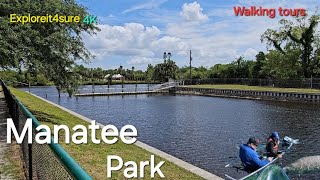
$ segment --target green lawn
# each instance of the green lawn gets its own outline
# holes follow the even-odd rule
[[[60,143],[73,158],[95,179],[106,179],[106,166],[107,164],[106,159],[107,155],[118,155],[125,161],[132,161],[137,162],[149,160],[151,153],[135,145],[129,145],[125,144],[120,141],[113,145],[109,145],[104,143],[98,144],[94,144],[91,142],[91,137],[88,137],[88,145],[76,145],[72,143],[68,144]],[[17,89],[11,88],[12,93],[35,115],[42,124],[46,124],[52,128],[54,124],[64,124],[70,127],[73,127],[78,124],[88,125],[89,123],[62,110],[27,93]],[[181,168],[170,162],[166,161],[167,162],[160,168],[167,179],[202,179],[202,178],[186,170]],[[124,168],[122,170],[113,174],[111,179],[126,179],[123,174]],[[150,168],[146,168],[145,173],[145,178],[150,180]],[[157,156],[156,157],[156,164],[160,161],[165,161],[165,160]],[[64,136],[59,136],[62,141]],[[156,179],[161,179],[157,174]],[[96,133],[100,135],[100,132]]]
[[[271,87],[257,86],[239,85],[227,84],[223,84],[221,85],[195,85],[189,86],[187,87],[202,88],[221,89],[226,89],[245,90],[262,91],[266,91],[285,92],[289,92],[306,93],[320,93],[320,90],[318,89],[308,89],[290,88],[279,88]]]

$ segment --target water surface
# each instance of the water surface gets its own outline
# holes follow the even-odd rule
[[[154,95],[112,96],[86,97],[70,98],[65,94],[59,99],[54,87],[38,87],[36,88],[31,88],[31,92],[78,113],[95,120],[103,124],[112,124],[120,128],[127,124],[133,125],[137,128],[139,136],[139,140],[192,164],[222,177],[226,173],[235,176],[234,171],[224,167],[229,162],[233,159],[232,156],[238,156],[238,151],[237,146],[241,143],[245,143],[249,137],[255,136],[264,140],[269,135],[274,131],[278,131],[281,137],[285,135],[296,139],[300,139],[301,144],[293,146],[290,153],[286,154],[279,165],[284,166],[304,156],[320,155],[320,105],[311,103],[283,102],[210,97],[192,96]],[[290,174],[291,179],[316,179],[320,177],[319,171],[307,174]],[[90,90],[91,86],[85,86],[81,88]],[[135,85],[126,85],[130,88]],[[147,85],[139,85],[144,88]],[[99,88],[106,88],[106,85]]]

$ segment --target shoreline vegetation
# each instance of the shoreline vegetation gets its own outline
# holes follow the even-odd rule
[[[313,89],[295,88],[283,88],[264,86],[253,86],[243,85],[225,84],[214,85],[208,84],[204,84],[206,85],[198,85],[186,86],[189,87],[198,88],[217,89],[243,90],[260,91],[269,91],[276,92],[299,93],[315,93],[320,94],[320,89]]]
[[[95,179],[106,179],[106,167],[107,163],[106,159],[107,155],[117,155],[123,158],[124,161],[130,161],[138,162],[147,160],[150,157],[151,153],[135,145],[127,145],[120,141],[119,140],[116,144],[110,145],[102,143],[100,144],[94,144],[91,142],[85,145],[84,144],[78,145],[71,143],[70,144],[60,143],[65,150]],[[36,116],[41,123],[46,125],[53,129],[53,125],[63,124],[72,127],[79,124],[87,126],[89,123],[77,117],[50,104],[23,91],[14,88],[10,88],[11,92]],[[155,156],[156,162],[165,161],[165,163],[161,169],[167,179],[204,179],[176,165],[157,156]],[[123,174],[124,168],[119,171],[112,173],[112,179],[126,179]],[[150,179],[150,167],[146,167],[145,172],[146,178]],[[64,135],[62,130],[59,140],[60,142],[64,142]],[[158,175],[153,179],[161,179]],[[89,134],[89,138],[91,138]]]

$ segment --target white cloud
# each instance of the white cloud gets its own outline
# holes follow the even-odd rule
[[[266,50],[266,45],[260,42],[260,38],[263,32],[268,28],[277,29],[279,26],[278,21],[282,18],[278,16],[274,19],[267,17],[236,17],[233,12],[233,7],[237,4],[224,7],[212,8],[208,9],[207,14],[204,14],[199,2],[195,2],[191,3],[186,3],[182,5],[182,9],[180,13],[166,10],[167,13],[151,12],[144,15],[151,20],[145,24],[155,24],[158,26],[148,26],[138,23],[127,23],[121,26],[103,25],[98,25],[101,29],[97,36],[83,36],[87,46],[97,57],[97,59],[104,60],[111,56],[121,57],[129,65],[145,68],[148,63],[152,64],[162,62],[162,58],[163,52],[171,52],[173,58],[179,66],[188,65],[189,51],[191,49],[193,53],[193,66],[198,66],[202,65],[210,67],[218,63],[228,63],[236,59],[241,55],[248,59],[254,59],[257,52]],[[241,2],[240,6],[257,5],[264,7],[268,7],[277,8],[281,6],[298,8],[303,7],[312,9],[312,6],[306,2],[314,2],[314,0],[306,0],[302,2],[292,2],[292,0],[272,0],[268,1],[254,0],[251,4],[246,1]],[[151,8],[151,5],[145,5],[144,8]],[[140,8],[133,8],[130,12]],[[181,21],[182,16],[186,21]],[[210,19],[207,17],[215,17]]]
[[[208,16],[206,15],[202,12],[203,10],[198,2],[194,1],[193,3],[187,3],[183,4],[182,8],[182,12],[181,10],[180,14],[185,20],[190,21],[194,21],[199,22],[208,20]]]
[[[258,53],[255,49],[251,48],[248,48],[245,52],[243,56],[244,56],[244,59],[253,60],[255,59],[255,57]]]
[[[177,37],[167,36],[162,36],[160,31],[156,26],[146,27],[142,24],[136,23],[128,23],[121,26],[99,25],[97,26],[102,30],[95,36],[83,35],[84,40],[89,50],[95,55],[97,60],[105,60],[108,55],[121,56],[131,58],[131,60],[126,62],[133,64],[146,63],[155,62],[150,60],[152,59],[162,58],[163,52],[171,52],[173,56],[178,55],[185,55],[189,45]]]
[[[151,64],[158,63],[159,63],[164,60],[160,59],[161,58],[154,58],[142,57],[136,56],[134,57],[133,57],[128,61],[127,62],[128,65],[135,65],[133,66],[142,65]]]
[[[124,14],[135,11],[145,9],[153,9],[157,8],[161,5],[167,1],[168,0],[152,0],[152,1],[145,3],[137,5],[123,11],[122,13]]]
[[[172,55],[178,54],[179,55],[183,55],[187,54],[185,52],[189,47],[189,45],[179,38],[170,36],[165,36],[151,43],[151,47],[156,51],[161,54],[168,51],[172,53]]]

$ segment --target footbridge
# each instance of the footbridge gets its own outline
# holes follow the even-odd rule
[[[170,92],[168,91],[181,83],[177,82],[167,82],[165,83],[159,84],[151,86],[143,87],[144,88],[138,87],[140,88],[135,87],[127,88],[96,88],[95,87],[94,92],[87,92],[91,90],[89,89],[80,89],[80,92],[74,95],[77,96],[103,96],[122,95],[129,95],[148,94],[152,94],[163,93]]]

